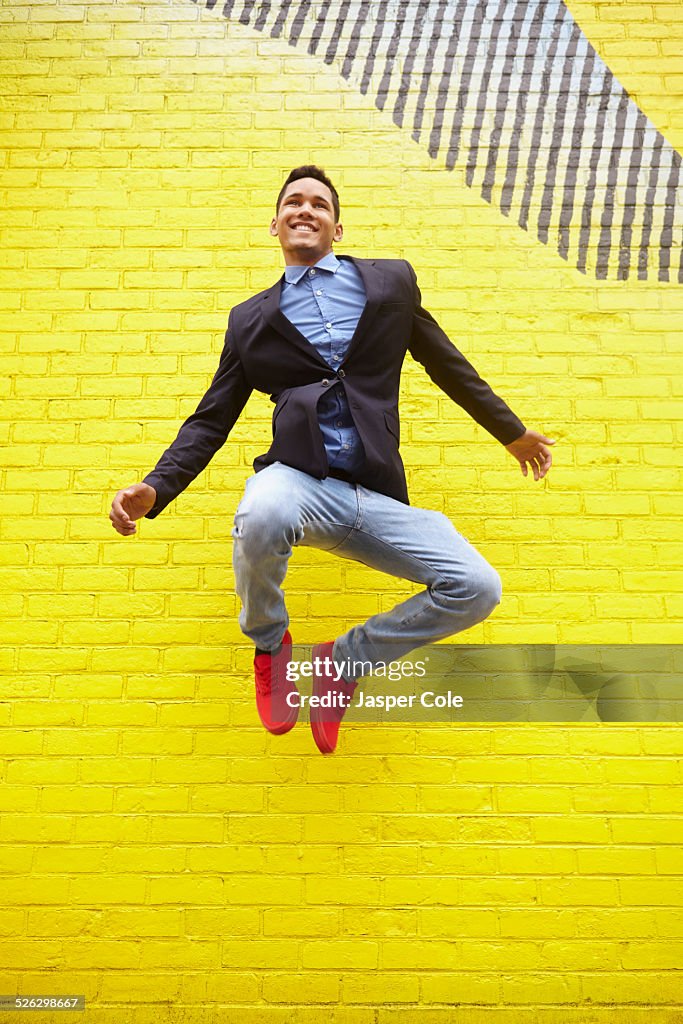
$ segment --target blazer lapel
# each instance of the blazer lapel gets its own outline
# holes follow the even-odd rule
[[[361,260],[345,255],[337,258],[351,261],[359,272],[365,286],[366,294],[366,303],[349,346],[344,363],[355,348],[361,343],[371,326],[384,296],[385,278],[384,271],[372,260]],[[294,345],[328,369],[332,369],[325,361],[315,348],[284,315],[280,309],[280,300],[282,284],[281,280],[265,292],[263,299],[263,314],[267,323]]]
[[[280,299],[282,283],[279,281],[265,292],[263,299],[263,314],[267,323],[294,345],[305,352],[310,357],[315,358],[317,362],[328,369],[331,369],[316,349],[299,331],[280,310]]]
[[[366,289],[366,304],[359,320],[344,361],[348,359],[350,355],[363,340],[371,327],[384,296],[385,276],[384,271],[376,265],[375,260],[361,260],[348,256],[339,256],[338,259],[351,261],[360,274]]]

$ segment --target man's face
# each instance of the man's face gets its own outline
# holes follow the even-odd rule
[[[276,216],[271,222],[270,235],[278,237],[287,265],[312,265],[331,251],[333,242],[341,240],[343,233],[342,225],[335,220],[332,194],[329,188],[321,182],[312,178],[303,178],[289,184],[283,196]]]

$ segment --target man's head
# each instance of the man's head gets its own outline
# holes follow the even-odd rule
[[[312,265],[332,250],[332,242],[341,240],[344,231],[339,220],[340,211],[338,194],[334,186],[322,169],[314,165],[304,165],[291,171],[281,189],[276,202],[276,215],[271,222],[270,233],[279,239],[286,263],[290,265]]]

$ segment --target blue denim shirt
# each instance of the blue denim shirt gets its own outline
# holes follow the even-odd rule
[[[317,350],[334,372],[338,370],[345,356],[366,302],[365,286],[356,267],[348,260],[339,261],[333,253],[329,253],[313,266],[286,266],[280,301],[280,310],[299,331]],[[352,473],[363,460],[363,446],[354,424],[343,387],[339,384],[326,392],[318,405],[318,418],[330,467]]]

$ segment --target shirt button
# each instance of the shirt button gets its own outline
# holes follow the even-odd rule
[[[316,271],[314,268],[309,271],[310,275],[311,276],[315,276],[316,272]]]
[[[339,355],[335,355],[331,358],[333,358],[333,361],[339,361],[340,357]]]
[[[325,322],[325,327],[328,331],[332,329],[332,325],[331,322],[327,322],[326,324]]]
[[[343,422],[341,421],[337,421],[336,424],[337,427],[341,427],[343,426]]]
[[[316,295],[322,295],[323,293],[321,289],[317,289],[319,290],[316,290]]]
[[[347,450],[349,449],[349,445],[347,444],[342,445],[343,449]]]

